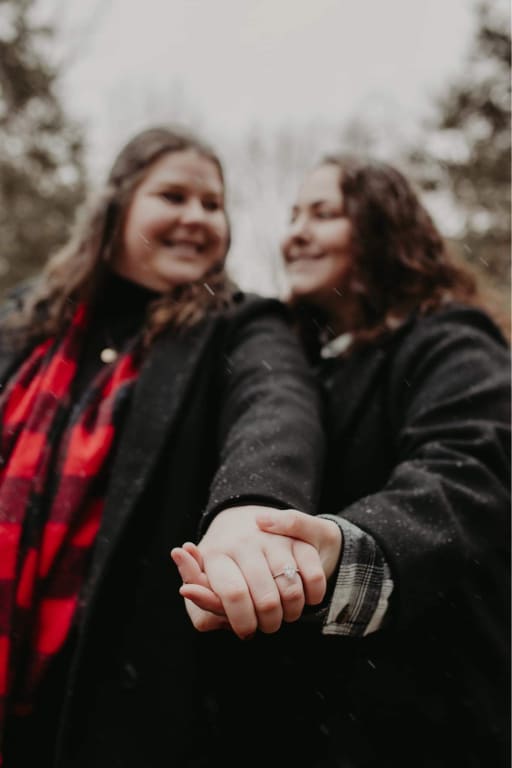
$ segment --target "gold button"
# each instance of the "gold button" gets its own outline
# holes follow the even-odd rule
[[[102,350],[100,354],[100,358],[104,363],[108,364],[116,360],[118,356],[118,352],[112,348],[107,347]]]

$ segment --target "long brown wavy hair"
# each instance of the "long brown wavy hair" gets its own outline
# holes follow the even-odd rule
[[[352,328],[354,340],[352,348],[375,341],[393,330],[412,314],[427,314],[447,303],[457,302],[482,306],[485,301],[472,274],[453,260],[438,229],[410,183],[401,172],[386,163],[358,158],[352,155],[326,156],[318,165],[335,165],[339,170],[339,183],[343,198],[344,212],[351,222],[353,255],[348,284],[351,295],[357,297],[354,320],[357,315],[357,325]],[[308,309],[298,305],[299,315],[303,321]],[[316,316],[313,323],[317,329],[322,325],[322,316]]]
[[[78,302],[95,300],[109,269],[109,263],[119,242],[125,215],[136,189],[155,162],[168,153],[193,150],[215,164],[224,185],[224,175],[219,158],[209,146],[187,132],[173,127],[153,127],[140,132],[125,145],[115,160],[102,193],[76,222],[75,229],[68,243],[50,259],[40,278],[22,297],[21,306],[8,318],[7,323],[13,330],[17,330],[17,341],[23,343],[57,334],[65,328]],[[236,287],[229,278],[222,263],[198,282],[176,287],[150,304],[143,342],[146,348],[162,330],[169,327],[182,328],[196,323],[210,311],[222,309],[231,303]]]

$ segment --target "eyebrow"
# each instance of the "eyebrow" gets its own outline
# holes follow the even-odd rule
[[[314,200],[307,203],[305,207],[312,209],[316,209],[324,205],[331,205],[335,207],[341,204],[340,203],[331,201],[324,199]],[[291,209],[292,214],[299,211],[300,206],[294,204]]]
[[[156,182],[156,187],[159,191],[164,190],[187,191],[189,186],[186,182],[167,180],[163,179]],[[223,189],[213,190],[215,189],[206,189],[201,192],[201,196],[209,196],[223,199],[224,193]]]

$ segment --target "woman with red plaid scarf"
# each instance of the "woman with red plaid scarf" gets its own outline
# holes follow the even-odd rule
[[[2,765],[6,768],[151,767],[165,765],[172,750],[174,766],[218,765],[223,744],[216,744],[215,711],[201,675],[201,658],[229,666],[230,645],[196,634],[178,592],[180,577],[169,556],[170,549],[186,539],[197,541],[215,520],[216,570],[221,581],[229,580],[237,596],[231,609],[235,621],[250,603],[254,614],[238,625],[239,638],[251,633],[256,622],[266,634],[300,615],[305,604],[321,602],[326,582],[317,549],[259,529],[255,518],[263,506],[314,512],[324,448],[318,392],[280,302],[240,293],[228,278],[224,266],[229,240],[222,171],[217,155],[195,138],[161,127],[138,134],[118,155],[101,198],[77,230],[75,237],[48,265],[40,280],[18,292],[4,312],[0,354],[1,391],[0,486],[0,709]],[[292,563],[302,572],[292,585],[274,576]]]

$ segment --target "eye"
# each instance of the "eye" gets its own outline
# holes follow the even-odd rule
[[[221,209],[221,204],[219,200],[215,198],[207,198],[202,201],[203,208],[208,211],[216,211]]]
[[[166,190],[168,191],[163,191],[160,195],[162,198],[174,204],[178,205],[183,203],[185,199],[184,193],[176,190]]]
[[[320,208],[315,211],[316,218],[321,219],[332,219],[340,217],[342,214],[338,209],[324,208]]]

